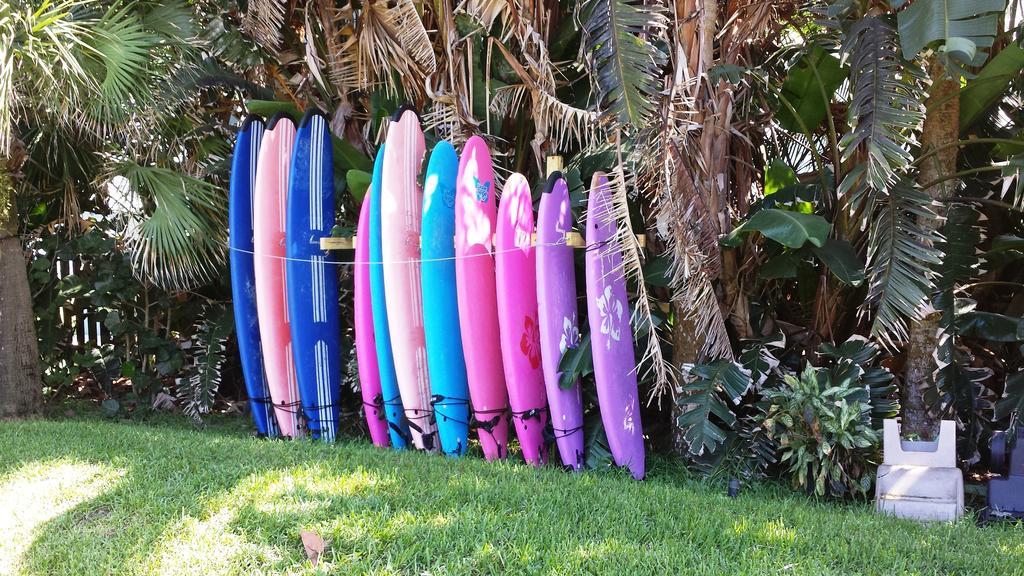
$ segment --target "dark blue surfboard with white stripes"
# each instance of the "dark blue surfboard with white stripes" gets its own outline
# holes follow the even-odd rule
[[[264,371],[257,311],[254,264],[253,194],[258,157],[265,125],[258,116],[251,115],[246,117],[239,128],[235,144],[229,190],[229,257],[234,317],[244,379],[254,422],[259,435],[272,437],[279,435]]]
[[[286,279],[293,354],[303,412],[310,435],[328,441],[335,440],[338,428],[340,384],[342,372],[341,362],[338,271],[333,256],[319,247],[320,239],[330,235],[335,219],[331,136],[326,119],[321,112],[314,110],[306,113],[299,126],[292,157],[286,217]]]

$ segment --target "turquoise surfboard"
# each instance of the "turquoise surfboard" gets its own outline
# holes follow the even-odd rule
[[[430,156],[424,180],[424,200],[421,232],[423,315],[427,357],[434,413],[442,450],[447,455],[460,456],[466,451],[469,423],[469,395],[465,361],[463,356],[456,284],[454,235],[455,237],[455,192],[458,169],[458,157],[451,143],[442,141],[435,146]]]
[[[410,437],[404,418],[404,412],[398,384],[391,343],[384,288],[383,253],[381,230],[381,183],[383,175],[384,153],[384,146],[381,146],[375,159],[370,192],[370,284],[374,331],[381,388],[392,448],[401,449],[405,447]]]

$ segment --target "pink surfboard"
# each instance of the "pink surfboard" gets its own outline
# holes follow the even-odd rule
[[[488,461],[507,457],[508,427],[508,399],[503,370],[497,311],[495,265],[492,250],[492,242],[496,221],[495,187],[489,149],[482,138],[473,135],[467,142],[460,157],[456,195],[456,224],[455,239],[456,273],[461,333],[472,407],[482,449]]]
[[[369,269],[369,233],[370,199],[369,190],[363,199],[357,229],[354,262],[354,321],[357,362],[365,416],[372,442],[375,446],[384,447],[389,445],[388,426],[385,418],[380,376],[377,359],[372,309]]]
[[[268,388],[282,435],[293,438],[300,435],[300,399],[292,352],[285,277],[285,263],[286,203],[291,159],[296,130],[294,122],[286,116],[279,115],[270,119],[265,130],[263,144],[260,151],[255,183],[253,217],[255,234],[254,241],[254,268],[260,333]]]
[[[575,264],[573,250],[566,241],[566,233],[572,232],[573,218],[567,185],[559,172],[554,172],[549,178],[539,203],[537,221],[537,288],[541,354],[552,429],[562,464],[572,470],[580,470],[584,463],[584,424],[580,384],[577,379],[567,390],[560,387],[559,363],[565,351],[580,344],[576,290]]]
[[[505,184],[497,213],[497,231],[495,237],[495,255],[497,302],[504,372],[512,418],[525,460],[536,466],[542,466],[547,460],[547,448],[544,438],[544,429],[547,424],[548,416],[541,359],[541,349],[539,337],[535,253],[532,243],[534,223],[531,193],[527,180],[520,173],[513,173]]]
[[[385,296],[395,368],[402,401],[414,446],[426,450],[436,450],[436,429],[432,419],[431,394],[425,343],[420,258],[420,241],[423,195],[418,179],[425,151],[425,142],[416,111],[403,107],[396,112],[389,129],[385,149],[381,193],[381,231]]]
[[[641,479],[645,476],[645,454],[639,400],[633,337],[620,244],[616,237],[616,223],[613,215],[611,192],[606,174],[598,172],[593,175],[588,203],[586,230],[586,264],[587,298],[595,381],[599,406],[610,450],[616,465],[629,468],[634,478]]]

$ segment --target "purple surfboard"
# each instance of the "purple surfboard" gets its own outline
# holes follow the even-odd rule
[[[560,172],[554,172],[549,178],[541,198],[538,211],[536,256],[537,266],[537,289],[541,353],[544,379],[553,431],[562,464],[574,470],[582,469],[584,461],[583,413],[580,386],[578,379],[569,389],[560,389],[558,365],[566,349],[576,347],[580,343],[573,248],[567,245],[565,234],[572,230],[573,223],[570,200],[566,183]]]
[[[612,210],[611,192],[606,174],[597,171],[592,178],[586,226],[586,267],[587,299],[595,380],[600,410],[611,453],[616,465],[628,467],[636,480],[645,476],[645,458],[632,332],[620,244],[615,238],[616,225]]]

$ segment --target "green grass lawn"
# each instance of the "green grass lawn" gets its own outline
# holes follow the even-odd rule
[[[727,499],[722,486],[704,483],[665,461],[655,461],[648,481],[634,482],[624,473],[568,474],[553,467],[539,471],[520,465],[377,449],[360,440],[330,446],[307,442],[264,441],[248,437],[242,418],[222,419],[202,433],[176,417],[144,425],[78,418],[0,423],[0,574],[81,575],[124,574],[655,574],[1018,574],[1024,572],[1024,529],[1007,525],[979,528],[972,521],[928,526],[876,516],[866,504],[841,505],[818,502],[770,484]],[[324,558],[315,569],[305,557],[298,534],[312,528],[330,543]]]

